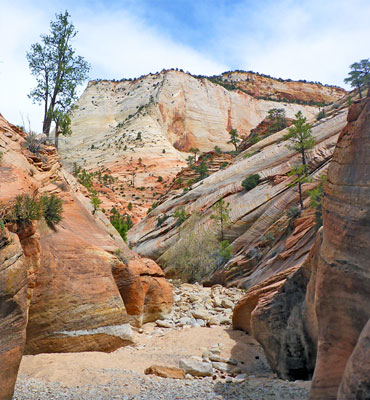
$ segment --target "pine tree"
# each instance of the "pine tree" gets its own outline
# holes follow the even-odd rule
[[[298,185],[300,206],[303,211],[302,184],[309,180],[306,156],[307,151],[315,146],[315,140],[312,134],[312,125],[308,123],[300,110],[295,116],[296,119],[293,120],[293,125],[289,129],[289,133],[283,136],[284,140],[289,140],[288,148],[297,151],[301,156],[301,164],[293,168],[291,172],[287,175],[294,175],[296,178],[291,185]]]
[[[27,58],[32,75],[36,77],[37,83],[36,87],[30,92],[29,96],[36,103],[44,105],[43,133],[49,136],[51,124],[55,117],[57,108],[60,112],[65,113],[77,98],[76,87],[86,80],[91,66],[80,56],[77,56],[71,45],[71,40],[76,36],[77,32],[74,26],[70,20],[70,14],[66,10],[65,13],[56,14],[56,20],[50,23],[50,35],[41,35],[41,43],[32,44],[31,49],[27,54]]]
[[[229,132],[230,137],[230,141],[227,142],[230,143],[234,145],[236,152],[238,149],[238,144],[241,140],[238,135],[238,133],[236,129],[231,129]]]
[[[370,91],[370,63],[369,59],[364,59],[354,63],[350,65],[351,70],[349,73],[349,77],[345,78],[344,81],[345,83],[349,83],[352,87],[357,88],[360,98],[362,98],[362,94],[361,92],[362,88],[366,85]]]
[[[221,242],[224,241],[224,231],[226,227],[230,224],[230,217],[229,215],[231,210],[230,208],[230,204],[225,202],[222,198],[212,207],[214,214],[210,217],[215,220],[219,227],[220,231],[220,236]]]

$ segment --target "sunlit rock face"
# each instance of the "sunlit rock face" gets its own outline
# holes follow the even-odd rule
[[[132,342],[132,334],[129,322],[133,319],[140,322],[163,317],[171,311],[173,299],[171,285],[167,283],[159,266],[152,261],[142,259],[127,247],[119,235],[102,213],[98,212],[93,215],[91,203],[84,188],[61,167],[57,151],[51,146],[43,146],[38,154],[33,154],[27,149],[24,132],[0,117],[0,145],[3,155],[0,167],[0,203],[9,206],[16,196],[23,194],[35,195],[54,194],[63,201],[63,220],[52,229],[42,220],[24,224],[6,224],[6,229],[12,232],[4,245],[6,259],[2,265],[7,266],[6,260],[13,261],[16,265],[12,281],[15,286],[7,284],[8,291],[17,290],[19,298],[15,302],[19,325],[4,324],[4,328],[19,329],[13,338],[17,345],[18,362],[23,351],[22,341],[25,337],[25,319],[28,313],[26,353],[83,351],[87,350],[110,351]],[[126,278],[119,277],[120,291],[111,269],[120,264],[128,272]],[[8,309],[6,305],[10,294],[1,297],[1,307]],[[4,348],[8,349],[12,342],[4,332]],[[136,297],[131,295],[126,307],[125,301],[134,286]],[[14,247],[17,243],[21,246],[17,251]],[[11,248],[16,252],[9,256]],[[11,264],[6,272],[13,270]],[[25,290],[25,297],[20,297]]]
[[[343,89],[301,82],[285,82],[253,74],[241,73],[225,75],[219,78],[220,85],[205,78],[197,78],[182,72],[171,70],[149,75],[132,81],[91,81],[77,103],[78,108],[72,114],[72,136],[61,140],[60,148],[64,165],[70,170],[74,161],[89,171],[101,170],[117,178],[115,183],[96,187],[102,195],[103,208],[110,210],[113,206],[126,212],[129,202],[134,206],[131,213],[138,219],[142,219],[153,202],[166,192],[171,181],[184,165],[190,148],[199,148],[200,152],[211,151],[217,145],[223,150],[233,150],[228,131],[232,128],[237,129],[241,137],[249,135],[250,130],[258,125],[272,108],[283,108],[288,118],[292,118],[299,109],[310,119],[318,113],[317,104],[333,102],[344,95]],[[241,89],[228,90],[230,83]],[[299,104],[294,101],[310,103],[314,105]]]
[[[349,110],[347,124],[340,134],[329,168],[322,205],[323,215],[323,227],[317,234],[315,243],[302,267],[298,268],[288,277],[276,275],[248,291],[235,308],[233,321],[235,327],[250,331],[263,346],[270,364],[280,376],[289,379],[309,379],[313,373],[310,399],[363,399],[368,398],[370,384],[368,355],[369,351],[369,324],[370,272],[368,267],[370,231],[370,164],[369,160],[370,142],[370,97],[355,103]]]

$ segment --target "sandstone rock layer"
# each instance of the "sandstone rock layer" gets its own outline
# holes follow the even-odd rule
[[[117,181],[113,184],[108,184],[95,188],[101,193],[102,207],[109,211],[113,206],[141,219],[153,202],[163,195],[177,173],[186,165],[185,160],[191,147],[198,148],[202,152],[212,151],[216,145],[225,151],[233,149],[228,132],[231,128],[237,129],[241,137],[245,136],[263,120],[271,108],[284,108],[288,118],[292,118],[299,109],[311,120],[319,111],[317,102],[331,103],[344,96],[345,90],[315,84],[277,80],[253,74],[236,73],[223,76],[216,80],[193,76],[179,71],[170,70],[144,76],[135,80],[109,81],[91,81],[79,100],[78,105],[72,116],[72,127],[73,135],[66,140],[60,138],[60,147],[64,165],[71,170],[73,161],[89,171],[111,174]],[[232,90],[226,85],[231,83],[236,87]],[[133,206],[132,210],[128,209],[129,202]]]
[[[359,336],[370,316],[369,300],[370,296],[370,271],[369,267],[370,249],[370,97],[353,105],[348,115],[348,123],[339,138],[328,173],[328,178],[323,201],[323,219],[324,223],[323,242],[320,251],[315,287],[315,307],[318,323],[318,346],[317,359],[310,397],[312,399],[335,399],[348,360],[357,342]]]
[[[27,309],[27,271],[24,261],[23,251],[17,235],[0,228],[0,366],[0,400],[10,400],[12,396],[26,337]]]
[[[4,152],[0,170],[0,202],[10,204],[18,194],[55,195],[63,201],[63,220],[52,229],[42,220],[23,225],[6,224],[19,238],[25,256],[23,263],[28,279],[28,289],[29,319],[27,329],[27,341],[25,349],[27,353],[97,350],[111,351],[133,340],[123,296],[120,292],[112,273],[113,266],[119,263],[118,254],[125,260],[130,278],[125,284],[127,291],[132,293],[131,285],[137,289],[131,297],[127,308],[137,308],[135,317],[152,321],[169,313],[172,306],[172,288],[166,281],[159,267],[152,261],[149,269],[147,260],[142,262],[139,256],[128,248],[119,235],[102,213],[92,214],[91,202],[83,194],[83,187],[70,175],[61,168],[58,154],[52,146],[42,146],[39,154],[32,154],[25,146],[25,133],[0,117],[0,146]]]

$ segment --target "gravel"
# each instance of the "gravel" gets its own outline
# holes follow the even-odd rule
[[[109,384],[91,384],[74,387],[62,385],[57,382],[45,382],[19,375],[15,390],[14,400],[107,400],[120,399],[124,400],[133,399],[141,400],[148,399],[155,400],[198,399],[202,400],[225,399],[236,400],[240,399],[249,400],[285,400],[289,399],[304,400],[308,398],[308,384],[301,382],[288,382],[276,379],[248,378],[239,382],[227,382],[221,379],[215,380],[211,377],[199,379],[181,380],[147,377],[127,370],[122,378],[122,370],[112,370],[108,371],[111,378]]]

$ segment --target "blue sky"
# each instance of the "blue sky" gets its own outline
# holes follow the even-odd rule
[[[171,67],[177,67],[193,73],[211,75],[234,69],[251,70],[283,78],[304,79],[342,86],[350,64],[360,59],[369,57],[370,25],[370,1],[366,0],[274,0],[119,0],[107,1],[55,0],[2,0],[0,19],[0,112],[11,122],[20,124],[29,118],[33,130],[40,130],[42,118],[42,107],[33,104],[26,96],[34,84],[34,79],[29,73],[25,55],[31,44],[38,41],[41,33],[48,33],[50,21],[57,12],[69,11],[73,22],[79,32],[74,43],[78,53],[85,57],[92,65],[90,78],[120,79],[124,77],[133,77]]]

